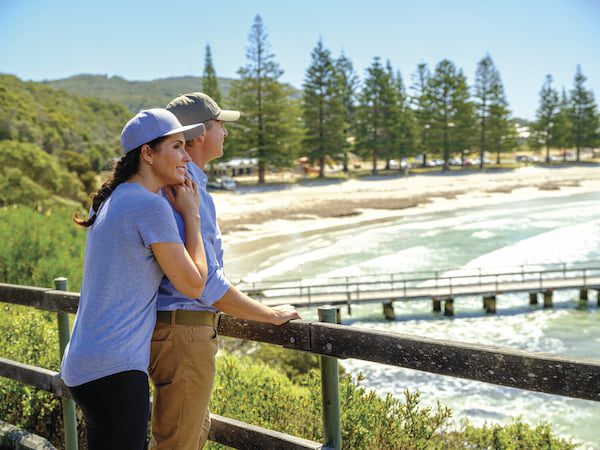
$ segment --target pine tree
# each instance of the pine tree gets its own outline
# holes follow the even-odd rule
[[[476,107],[479,125],[480,168],[484,169],[485,154],[489,149],[497,152],[497,163],[500,163],[500,153],[508,148],[511,144],[510,131],[511,127],[509,123],[510,114],[499,72],[488,53],[478,64],[476,73],[475,88]]]
[[[469,101],[470,96],[465,76],[450,60],[443,60],[436,67],[434,74],[429,80],[429,86],[432,102],[431,125],[431,142],[437,147],[443,149],[444,170],[448,170],[451,152],[462,152],[472,144],[475,123],[473,103]]]
[[[397,133],[395,137],[396,141],[397,156],[400,161],[407,156],[414,150],[415,142],[415,117],[409,103],[409,99],[400,71],[397,71],[393,81],[396,89],[397,95],[398,124]],[[399,170],[402,170],[401,164],[398,165]]]
[[[546,146],[546,153],[545,162],[550,163],[550,147],[553,143],[553,135],[555,123],[559,109],[559,97],[558,93],[552,86],[552,75],[547,75],[543,86],[540,92],[540,103],[536,113],[536,123],[534,129],[534,139],[540,144]]]
[[[245,149],[244,153],[258,158],[258,184],[264,184],[267,166],[282,167],[289,165],[295,160],[301,138],[299,123],[301,114],[299,104],[291,99],[292,89],[288,86],[281,84],[278,80],[283,73],[271,52],[267,34],[260,15],[256,15],[249,36],[249,44],[246,51],[247,63],[237,71],[241,78],[232,83],[230,99],[242,112],[240,120],[232,126],[232,141],[238,148]]]
[[[345,111],[339,74],[329,50],[325,49],[320,39],[311,54],[311,64],[306,72],[303,88],[303,96],[305,135],[304,143],[309,152],[311,160],[317,160],[319,164],[319,178],[324,177],[325,157],[344,147],[345,139]]]
[[[500,154],[513,147],[516,139],[514,128],[510,123],[510,113],[499,71],[495,66],[490,56],[486,55],[479,63],[476,74],[475,91],[476,107],[479,125],[480,168],[484,168],[486,151],[496,151],[496,163],[500,164]]]
[[[430,88],[429,80],[431,76],[429,69],[425,63],[420,63],[412,77],[413,83],[411,87],[413,94],[411,99],[415,120],[415,137],[416,149],[422,154],[422,163],[425,168],[427,162],[427,157],[430,147],[430,134],[432,115],[432,102],[429,86]]]
[[[561,150],[563,157],[563,161],[566,161],[566,149],[571,141],[572,125],[569,115],[569,103],[566,91],[563,86],[561,94],[558,111],[554,125],[553,136],[554,134],[553,145]]]
[[[362,90],[359,95],[358,126],[361,130],[357,137],[357,143],[364,156],[369,155],[372,160],[372,173],[377,174],[377,159],[382,155],[386,156],[390,148],[391,124],[393,120],[393,111],[395,107],[396,100],[393,89],[393,83],[388,73],[381,64],[379,57],[375,57],[373,63],[367,70],[367,75],[364,81]]]
[[[573,88],[570,92],[569,100],[570,104],[569,110],[569,114],[572,124],[572,135],[571,144],[576,147],[576,155],[577,161],[580,161],[580,152],[583,147],[594,147],[598,141],[598,131],[600,127],[600,119],[598,113],[598,108],[592,91],[585,88],[584,84],[587,78],[583,74],[578,64],[576,71]]]
[[[222,100],[220,91],[218,85],[218,81],[215,70],[213,64],[211,51],[209,43],[208,45],[207,43],[205,53],[205,59],[203,77],[202,88],[203,92],[212,97],[220,106]]]
[[[356,121],[356,112],[357,92],[359,84],[359,78],[355,71],[351,60],[342,53],[340,57],[334,62],[337,70],[339,89],[344,110],[345,125],[344,130],[344,144],[341,149],[342,153],[343,167],[344,172],[348,173],[348,152],[353,150],[352,142],[354,141],[353,128]]]

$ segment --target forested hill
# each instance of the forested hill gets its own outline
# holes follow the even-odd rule
[[[180,94],[202,90],[202,78],[189,76],[158,79],[150,81],[130,81],[118,76],[94,75],[83,74],[57,80],[43,81],[47,85],[78,95],[85,95],[124,104],[134,113],[142,109],[157,107],[163,107],[171,100]],[[224,78],[218,78],[218,84],[223,97],[227,98],[232,79]]]
[[[131,114],[124,105],[94,98],[76,96],[40,83],[23,81],[15,76],[0,74],[0,207],[12,204],[25,204],[37,207],[49,205],[58,198],[66,200],[85,201],[86,195],[96,188],[96,173],[114,157],[120,155],[119,134]]]

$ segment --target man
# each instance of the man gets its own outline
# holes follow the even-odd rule
[[[174,114],[182,124],[203,123],[206,129],[205,134],[185,143],[192,162],[188,163],[188,174],[197,183],[200,196],[200,224],[208,265],[208,275],[205,289],[199,299],[191,299],[178,292],[166,277],[162,280],[157,303],[157,321],[152,340],[149,372],[155,387],[152,420],[152,437],[150,449],[167,449],[196,450],[202,448],[207,440],[210,427],[210,417],[208,409],[215,371],[215,355],[218,348],[217,335],[218,315],[219,311],[245,319],[280,324],[300,317],[292,306],[278,309],[269,308],[250,298],[229,283],[223,269],[223,253],[221,235],[217,224],[214,202],[206,189],[207,177],[203,170],[209,162],[222,156],[224,140],[228,134],[224,123],[238,120],[241,112],[222,110],[213,99],[202,93],[189,93],[176,98],[165,107]],[[186,236],[181,218],[175,213],[181,236]]]

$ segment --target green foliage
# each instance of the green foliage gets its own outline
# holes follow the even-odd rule
[[[0,353],[1,357],[57,371],[60,364],[56,315],[24,307],[10,305],[2,307],[0,311]],[[63,441],[62,409],[60,399],[51,394],[11,380],[0,378],[0,419],[21,428],[45,437],[60,448]]]
[[[431,116],[430,141],[433,146],[442,150],[444,162],[444,170],[448,170],[451,153],[457,152],[462,154],[463,150],[469,149],[473,141],[475,121],[473,104],[470,100],[470,94],[464,73],[448,60],[442,60],[436,67],[434,74],[429,80],[429,87],[428,92],[431,97]]]
[[[249,45],[247,49],[247,64],[238,71],[241,78],[233,83],[230,94],[231,104],[243,112],[239,122],[230,124],[231,134],[227,148],[236,148],[239,154],[256,157],[258,161],[258,183],[264,183],[267,166],[282,167],[290,165],[296,158],[301,137],[299,122],[301,116],[300,105],[292,99],[293,89],[277,81],[283,72],[271,53],[267,34],[261,18],[257,14],[249,36]]]
[[[209,44],[206,45],[205,58],[204,69],[202,83],[202,91],[208,95],[216,101],[220,105],[222,100],[221,95],[218,84],[218,80],[213,64],[211,50]]]
[[[340,381],[340,400],[343,449],[445,449],[452,448],[487,449],[491,448],[522,449],[573,449],[573,444],[556,437],[547,425],[532,427],[516,420],[507,426],[489,425],[479,428],[463,420],[463,430],[453,431],[450,409],[438,405],[434,408],[421,406],[419,393],[405,391],[402,400],[389,395],[382,398],[361,386],[362,378],[355,380],[348,376],[341,376]],[[316,441],[323,441],[320,378],[317,370],[313,369],[305,374],[301,383],[294,383],[271,364],[272,360],[268,358],[266,362],[253,353],[252,358],[246,357],[239,358],[228,354],[221,355],[217,361],[217,376],[211,404],[212,412],[256,425]],[[208,449],[223,447],[209,442]]]
[[[45,287],[52,287],[54,277],[65,276],[69,278],[70,289],[76,291],[80,289],[83,271],[83,256],[85,244],[85,231],[74,224],[71,219],[72,212],[67,210],[58,210],[42,214],[25,207],[14,207],[0,209],[0,242],[4,243],[0,247],[0,282]]]
[[[577,154],[577,161],[580,161],[580,152],[582,147],[592,147],[597,146],[600,138],[600,115],[598,111],[598,107],[595,101],[593,91],[587,89],[584,85],[586,78],[583,74],[578,64],[575,75],[573,87],[570,93],[568,114],[572,124],[571,143],[576,146]]]
[[[411,99],[412,107],[415,119],[415,136],[416,150],[423,155],[423,166],[425,167],[427,159],[427,155],[430,151],[431,133],[431,128],[433,109],[433,105],[430,84],[431,73],[425,63],[420,63],[412,77],[413,82],[411,88],[413,92]]]
[[[373,174],[377,173],[377,161],[381,156],[388,157],[394,140],[394,130],[398,112],[397,106],[398,102],[398,96],[392,74],[381,65],[380,58],[375,57],[371,66],[367,70],[367,76],[364,81],[362,90],[359,96],[358,123],[362,131],[357,134],[357,146],[363,154],[371,157]]]
[[[119,154],[119,135],[122,127],[129,118],[130,114],[122,105],[99,100],[94,98],[82,97],[67,94],[40,83],[20,81],[16,76],[0,75],[0,131],[0,135],[6,139],[35,144],[48,153],[55,153],[65,150],[70,150],[85,155],[96,164],[95,170],[100,169],[111,158]]]
[[[553,80],[551,75],[547,75],[544,83],[540,92],[540,101],[539,106],[536,112],[536,120],[531,137],[531,146],[546,146],[546,162],[550,162],[550,148],[555,142],[554,126],[559,112],[560,105],[559,94],[552,85]]]
[[[76,174],[61,167],[55,157],[45,152],[35,145],[6,140],[0,142],[0,206],[23,205],[42,210],[55,205],[81,203],[87,201],[84,187]]]
[[[344,147],[346,137],[345,132],[347,128],[346,119],[347,113],[344,103],[345,92],[348,88],[345,77],[337,68],[329,50],[323,47],[323,43],[320,39],[311,54],[311,64],[306,71],[303,94],[303,106],[305,131],[304,144],[312,160],[317,160],[319,164],[319,177],[324,177],[325,158]]]
[[[467,421],[463,421],[463,429],[461,433],[457,433],[450,437],[451,448],[488,449],[505,449],[526,450],[559,449],[569,450],[578,447],[572,442],[559,438],[553,434],[549,425],[545,423],[533,427],[522,422],[520,418],[516,418],[506,425],[502,426],[495,424],[487,424],[481,427],[475,427]]]
[[[512,148],[514,144],[514,129],[510,123],[510,113],[499,72],[490,56],[486,55],[478,64],[476,75],[475,88],[476,106],[479,123],[480,133],[479,145],[480,149],[480,167],[483,168],[485,164],[485,153],[489,150],[497,152],[497,163],[500,163],[500,153]]]
[[[360,81],[351,61],[343,52],[340,57],[334,62],[338,73],[341,98],[344,110],[345,127],[344,130],[344,140],[343,145],[340,149],[344,173],[348,172],[348,165],[349,157],[348,152],[354,151],[354,136],[355,130],[353,129],[356,123],[356,100],[357,92]]]

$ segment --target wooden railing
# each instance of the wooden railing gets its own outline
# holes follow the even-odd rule
[[[353,358],[449,376],[464,378],[504,386],[600,402],[600,361],[548,355],[487,346],[432,339],[363,329],[319,322],[294,321],[281,327],[224,316],[219,325],[220,335],[279,345],[332,358]],[[288,449],[324,448],[321,444],[213,415],[214,419],[209,439],[236,448],[277,448]],[[48,311],[63,313],[76,313],[79,294],[32,287],[0,284],[0,301],[29,306]],[[0,358],[0,375],[64,397],[69,397],[69,393],[56,372]]]

